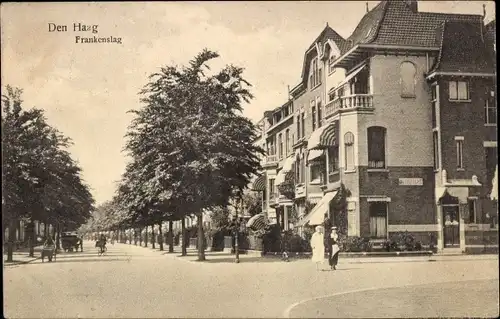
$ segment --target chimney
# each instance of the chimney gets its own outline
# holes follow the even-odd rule
[[[416,0],[404,0],[404,1],[408,7],[409,7],[412,12],[418,12],[418,1]]]

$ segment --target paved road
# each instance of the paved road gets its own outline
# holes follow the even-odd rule
[[[477,288],[465,296],[473,304],[493,288],[486,281],[498,280],[498,260],[473,260],[459,261],[368,264],[350,264],[340,261],[338,271],[315,271],[315,266],[308,259],[286,263],[273,259],[242,257],[240,265],[233,263],[231,256],[213,257],[205,263],[194,262],[148,248],[119,244],[111,245],[106,256],[98,257],[91,243],[85,243],[84,252],[60,254],[56,263],[43,263],[39,261],[29,264],[4,268],[4,312],[7,318],[98,318],[209,317],[282,317],[286,315],[310,317],[322,316],[315,308],[321,308],[325,316],[330,309],[323,304],[331,304],[335,300],[327,300],[317,306],[308,302],[313,298],[368,288],[384,288],[477,280]],[[456,308],[466,316],[480,315],[479,309],[464,304],[462,298],[457,298]],[[385,307],[371,308],[371,316],[387,315]],[[453,289],[457,295],[466,289],[457,284]],[[411,298],[399,298],[399,304],[408,304]],[[410,295],[418,295],[422,292],[410,288]],[[381,303],[371,295],[366,297],[373,303]],[[402,291],[387,293],[390,299]],[[427,291],[435,291],[437,286],[429,286]],[[345,299],[342,305],[348,305],[352,300]],[[345,307],[336,312],[346,311]],[[433,308],[436,301],[431,301]]]

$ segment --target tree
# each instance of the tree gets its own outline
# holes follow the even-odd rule
[[[261,148],[252,144],[256,137],[255,127],[249,120],[241,115],[243,101],[248,103],[252,96],[248,90],[249,83],[243,79],[241,68],[229,65],[213,75],[205,75],[209,61],[220,56],[215,52],[204,50],[189,62],[189,66],[180,68],[173,66],[161,68],[160,72],[150,75],[150,81],[141,92],[141,101],[144,105],[140,110],[134,111],[135,117],[129,128],[126,149],[137,164],[135,170],[142,172],[138,177],[142,187],[134,192],[142,192],[141,199],[143,205],[165,201],[171,201],[171,207],[183,208],[182,212],[176,210],[176,215],[195,214],[198,218],[199,238],[204,238],[202,210],[227,205],[230,197],[246,188],[252,175],[257,173],[260,166],[258,154],[264,152]],[[198,256],[200,261],[205,259],[203,245],[199,245]]]
[[[32,222],[38,220],[56,225],[75,229],[89,217],[94,201],[88,187],[80,177],[81,170],[71,157],[67,149],[71,144],[71,140],[47,123],[43,111],[35,108],[24,110],[22,106],[22,90],[7,86],[2,97],[2,150],[3,156],[2,185],[2,197],[3,219],[9,222],[10,242],[14,236],[14,222],[22,218],[27,218]],[[9,248],[8,261],[12,258],[12,252]]]
[[[247,211],[250,216],[254,216],[261,213],[262,211],[262,200],[258,194],[258,193],[253,192],[251,193],[245,193],[243,196],[243,204]]]

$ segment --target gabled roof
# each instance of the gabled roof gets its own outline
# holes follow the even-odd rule
[[[343,52],[344,48],[348,46],[347,41],[335,31],[327,24],[326,26],[317,38],[313,42],[306,51],[304,55],[303,65],[301,78],[302,82],[306,82],[309,70],[308,55],[315,51],[314,48],[318,44],[323,48],[325,43],[329,40],[332,40],[338,47],[341,52]]]
[[[413,11],[407,1],[382,1],[364,16],[352,34],[347,40],[349,45],[345,47],[343,53],[347,52],[351,48],[358,44],[402,45],[406,46],[427,47],[434,47],[439,46],[440,38],[436,38],[437,31],[445,20],[452,21],[482,22],[482,15],[453,14],[424,12]]]
[[[495,68],[490,54],[487,49],[482,36],[482,23],[477,23],[453,21],[444,21],[441,26],[442,34],[442,39],[440,45],[440,52],[435,64],[430,73],[437,71],[445,72],[480,73],[493,73]]]

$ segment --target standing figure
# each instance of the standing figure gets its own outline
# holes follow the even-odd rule
[[[323,262],[325,258],[325,250],[323,234],[323,230],[321,226],[316,226],[315,231],[312,236],[311,239],[310,243],[312,250],[312,261],[317,264],[316,265],[316,270],[319,270],[319,264]]]
[[[331,256],[329,256],[329,264],[332,270],[336,270],[336,266],[338,263],[339,252],[340,250],[338,243],[338,237],[339,237],[336,226],[335,226],[331,228],[330,241],[330,248]]]

